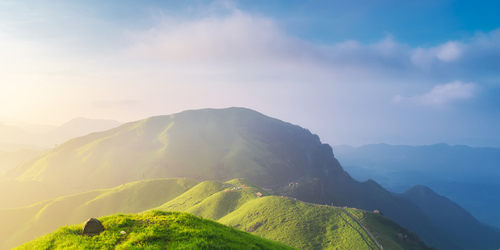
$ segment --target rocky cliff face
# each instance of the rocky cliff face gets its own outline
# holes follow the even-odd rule
[[[269,161],[259,158],[254,159],[259,165],[263,167],[276,178],[276,182],[267,184],[270,186],[286,186],[289,182],[306,181],[313,178],[334,178],[345,175],[346,173],[334,157],[332,149],[328,144],[322,144],[318,136],[303,128],[271,118],[257,116],[252,119],[246,119],[238,122],[237,125],[245,133],[244,138],[252,142],[253,146],[259,146],[270,153],[279,160]],[[258,179],[253,180],[250,176],[250,180],[259,183]]]

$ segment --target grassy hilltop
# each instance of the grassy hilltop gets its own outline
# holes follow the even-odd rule
[[[242,178],[225,183],[211,182],[203,182],[184,193],[155,209],[174,211],[184,211],[220,222],[220,223],[253,233],[264,238],[275,240],[300,249],[379,249],[376,243],[391,247],[390,249],[428,249],[415,235],[383,216],[366,211],[305,203],[292,198],[275,196],[271,196],[266,193],[261,198],[257,197],[256,193],[264,191],[253,186]],[[358,217],[370,220],[370,228],[366,225],[360,226],[354,218]],[[406,235],[406,239],[401,240],[399,234]],[[372,232],[376,242],[370,236],[367,232]]]
[[[9,226],[5,227],[0,227],[0,249],[9,249],[32,239],[55,230],[60,226],[81,223],[91,217],[97,217],[109,215],[116,213],[137,213],[160,205],[176,197],[197,184],[195,181],[184,179],[159,179],[130,183],[109,189],[95,190],[74,195],[62,197],[41,202],[25,207],[0,210],[0,223]]]
[[[97,236],[90,237],[81,235],[82,224],[62,227],[55,232],[39,238],[15,248],[19,250],[26,249],[119,249],[234,249],[294,249],[285,245],[258,237],[242,231],[231,228],[209,220],[203,219],[187,213],[156,211],[152,211],[147,213],[132,215],[119,214],[100,218],[105,228],[104,232]]]

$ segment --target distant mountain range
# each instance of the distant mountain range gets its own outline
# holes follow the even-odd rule
[[[58,127],[54,126],[49,126],[29,124],[24,123],[16,126],[10,126],[0,123],[0,174],[16,166],[25,161],[35,157],[45,152],[56,145],[64,142],[75,137],[86,135],[93,132],[102,131],[119,126],[121,123],[111,120],[101,120],[84,118],[78,117]],[[40,133],[33,133],[38,131]]]
[[[51,148],[66,141],[75,137],[86,135],[93,132],[107,130],[120,125],[122,123],[112,120],[108,120],[90,119],[78,117],[58,127],[36,125],[22,124],[19,126],[10,126],[0,123],[0,144],[2,144],[0,151],[14,151],[20,148],[32,147]],[[34,133],[34,131],[39,131],[42,133]]]
[[[336,157],[343,163],[343,167],[356,179],[362,181],[368,179],[373,179],[390,191],[398,193],[404,192],[413,185],[426,185],[438,193],[449,198],[463,207],[479,220],[500,228],[500,213],[497,212],[500,205],[500,148],[474,148],[460,145],[452,146],[441,144],[426,146],[396,146],[384,144],[372,144],[359,147],[339,146],[333,147]]]
[[[16,208],[59,197],[97,189],[110,188],[126,183],[143,179],[180,177],[201,181],[211,180],[224,182],[236,178],[245,178],[259,186],[276,194],[295,198],[311,203],[353,207],[369,211],[378,210],[402,226],[418,234],[425,243],[438,249],[500,249],[500,233],[469,216],[457,205],[443,197],[425,191],[425,196],[396,195],[386,190],[374,181],[357,182],[345,171],[335,157],[330,146],[321,142],[318,136],[298,126],[278,120],[245,108],[230,108],[221,110],[211,109],[185,111],[174,115],[153,117],[135,122],[127,123],[112,129],[72,139],[38,157],[23,163],[0,176],[0,189],[10,191],[0,194],[0,208]],[[434,199],[444,205],[443,210],[450,212],[448,217],[436,217],[432,208]],[[456,225],[459,232],[450,231],[449,225]]]

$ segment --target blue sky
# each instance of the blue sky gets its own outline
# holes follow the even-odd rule
[[[0,1],[0,121],[9,124],[20,122],[57,125],[77,116],[112,119],[124,122],[191,109],[243,106],[307,128],[331,145],[380,143],[419,145],[441,143],[500,147],[500,16],[496,12],[500,7],[497,1],[317,1],[13,1]]]

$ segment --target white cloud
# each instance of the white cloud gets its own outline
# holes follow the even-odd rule
[[[402,61],[408,61],[408,46],[397,42],[391,34],[377,42],[366,45],[354,40],[349,40],[328,45],[318,45],[289,35],[273,19],[252,15],[236,9],[230,9],[230,14],[185,21],[167,19],[151,29],[143,32],[129,34],[133,42],[128,52],[132,57],[178,64],[203,64],[226,63],[232,68],[240,66],[246,67],[250,64],[265,66],[262,68],[289,66],[295,70],[307,64],[320,68],[329,67],[328,71],[343,70],[347,67],[365,72],[398,65],[403,65]]]
[[[458,59],[460,56],[462,52],[460,48],[460,44],[456,42],[447,42],[439,47],[436,56],[439,59],[446,62],[450,62]]]
[[[379,131],[386,131],[387,124],[396,124],[401,116],[397,112],[407,114],[409,110],[422,112],[411,116],[423,121],[428,110],[421,106],[444,106],[473,98],[480,87],[485,84],[481,77],[498,82],[500,69],[500,30],[479,34],[470,40],[449,41],[430,47],[414,47],[397,41],[397,36],[388,35],[379,41],[368,44],[353,40],[321,45],[290,35],[281,25],[283,21],[238,10],[231,1],[220,1],[202,13],[186,16],[154,18],[136,29],[124,26],[96,40],[94,34],[107,34],[107,25],[91,25],[86,29],[75,29],[82,34],[72,37],[76,41],[101,41],[105,43],[100,50],[89,53],[63,39],[54,39],[54,44],[8,34],[16,39],[4,39],[0,28],[0,54],[4,60],[0,61],[0,83],[9,82],[8,88],[0,84],[0,115],[13,117],[20,120],[37,119],[47,124],[56,116],[82,116],[98,118],[110,118],[125,121],[197,108],[212,107],[245,106],[282,119],[313,128],[325,123],[323,132],[343,128],[338,134],[348,133],[354,124],[366,127],[366,131],[372,131],[375,119],[379,124]],[[394,103],[409,103],[418,105],[391,105],[386,102],[392,97]],[[56,30],[60,36],[68,31],[62,27]],[[24,89],[30,89],[34,98],[26,96]],[[436,85],[422,91],[422,84]],[[23,107],[15,112],[12,107]],[[445,84],[455,79],[463,80]],[[36,30],[37,26],[27,31]]]
[[[446,84],[438,85],[434,86],[430,91],[424,94],[411,97],[405,97],[400,95],[396,95],[393,99],[393,103],[399,103],[409,101],[409,102],[421,105],[440,106],[444,106],[453,103],[453,102],[467,100],[473,98],[477,88],[475,83],[464,83],[459,81],[455,81]]]
[[[279,58],[283,59],[298,56],[302,50],[294,50],[294,48],[307,46],[298,40],[288,37],[272,20],[260,17],[256,17],[234,9],[231,15],[223,17],[212,17],[187,22],[165,21],[153,29],[139,34],[131,35],[136,39],[136,43],[131,49],[134,54],[144,57],[173,62],[241,62],[273,60]]]
[[[417,70],[424,70],[424,72],[432,72],[433,76],[438,76],[442,75],[456,78],[456,75],[463,75],[472,78],[479,79],[483,78],[491,81],[492,75],[498,82],[498,72],[500,72],[500,27],[487,33],[481,32],[477,32],[474,37],[460,41],[449,41],[445,43],[439,44],[433,47],[424,48],[420,47],[410,49],[410,60]]]
[[[413,64],[419,68],[425,69],[429,69],[431,66],[435,58],[435,54],[434,50],[430,50],[422,48],[415,48],[411,54],[410,59]]]
[[[371,47],[377,51],[384,54],[391,54],[398,49],[401,45],[397,43],[394,39],[394,35],[390,34],[385,37],[385,38],[381,40],[377,43],[373,44]]]
[[[453,62],[459,60],[463,53],[465,45],[459,42],[451,41],[446,43],[439,45],[435,47],[427,48],[417,48],[413,50],[410,54],[410,58],[413,64],[419,68],[428,69],[433,66],[433,63],[437,60],[447,63]]]
[[[404,101],[405,101],[406,98],[398,94],[398,95],[395,96],[392,100],[393,103],[400,103]]]
[[[488,74],[477,74],[483,70],[492,70],[493,75],[497,75],[495,68],[500,68],[500,29],[486,34],[479,33],[473,38],[466,41],[450,41],[427,48],[411,46],[398,42],[391,33],[376,43],[363,44],[355,40],[347,40],[343,42],[319,45],[291,36],[273,19],[249,14],[229,5],[224,15],[214,14],[204,18],[185,20],[165,19],[160,23],[147,31],[130,33],[132,43],[128,50],[133,60],[142,59],[178,65],[183,64],[191,67],[224,64],[217,69],[239,69],[251,67],[255,70],[274,71],[278,69],[292,70],[294,73],[312,68],[321,69],[326,72],[336,72],[336,77],[353,78],[357,81],[362,72],[368,80],[370,74],[377,77],[381,75],[394,79],[395,75],[405,78],[415,79],[415,75],[423,81],[438,77],[442,80],[465,79],[482,82],[473,78],[482,78]]]

